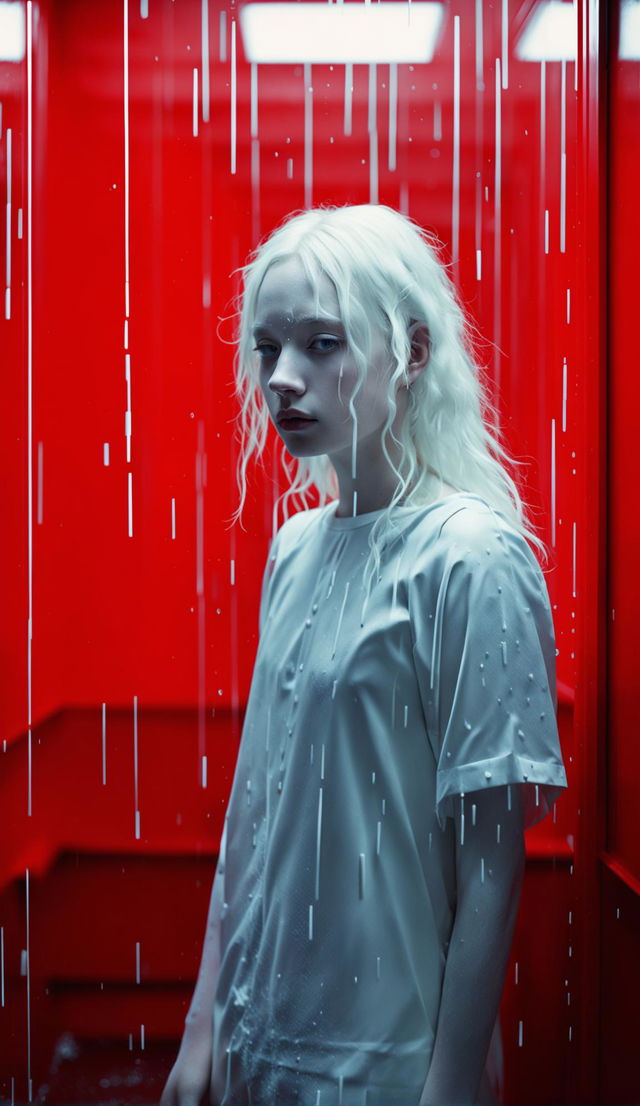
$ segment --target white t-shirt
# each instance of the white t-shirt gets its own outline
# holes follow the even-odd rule
[[[226,1071],[225,1103],[268,1101],[283,1071],[307,1073],[307,1106],[332,1102],[417,1102],[429,1069],[456,898],[454,801],[463,793],[505,784],[522,785],[527,828],[545,816],[567,783],[556,723],[555,638],[548,594],[541,569],[529,545],[498,511],[477,495],[459,492],[427,507],[395,509],[400,532],[384,556],[365,606],[363,575],[371,526],[383,511],[336,519],[336,502],[289,517],[276,535],[264,575],[260,614],[260,638],[216,877],[221,880],[220,973],[214,1007],[214,1062]]]

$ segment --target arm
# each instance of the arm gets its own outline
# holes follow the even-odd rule
[[[207,920],[204,943],[199,972],[190,1007],[185,1019],[185,1032],[191,1028],[203,1025],[209,1030],[212,1024],[213,1006],[219,971],[220,945],[220,918],[224,895],[224,865],[226,853],[226,841],[227,823],[225,819],[219,852],[218,863],[213,883]]]
[[[226,834],[226,819],[221,843],[217,870],[213,882],[203,949],[198,976],[191,1003],[185,1019],[185,1027],[178,1055],[165,1085],[160,1101],[160,1106],[184,1106],[199,1103],[209,1091],[212,1061],[213,1007],[219,972],[220,950],[220,915],[224,894],[224,865]]]
[[[525,852],[521,788],[511,785],[511,810],[507,810],[507,789],[505,785],[466,794],[464,798],[464,837],[461,845],[461,799],[455,803],[457,904],[445,969],[436,1034],[430,1067],[418,1106],[438,1106],[475,1103],[493,1030],[498,1015],[524,874]],[[472,804],[476,806],[476,826],[472,825]],[[500,827],[500,842],[497,841],[497,823]]]

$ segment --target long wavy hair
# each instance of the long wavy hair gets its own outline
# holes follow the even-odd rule
[[[501,442],[498,414],[490,399],[486,371],[477,361],[472,339],[477,330],[466,313],[446,266],[438,239],[410,218],[387,206],[364,204],[339,206],[328,205],[293,213],[250,253],[248,263],[235,271],[243,274],[236,312],[235,390],[240,406],[239,432],[240,444],[236,473],[241,498],[231,522],[239,519],[245,502],[247,464],[254,453],[257,461],[264,451],[270,419],[259,382],[259,368],[251,337],[259,289],[270,265],[294,256],[300,259],[319,303],[319,278],[324,274],[334,285],[348,346],[358,370],[357,393],[367,375],[374,332],[386,338],[392,369],[388,387],[388,415],[382,434],[382,449],[398,480],[394,497],[369,532],[370,555],[366,571],[377,574],[382,551],[395,529],[392,509],[398,504],[420,507],[438,500],[443,482],[483,498],[547,558],[547,548],[528,523],[522,497],[507,469],[523,463],[512,459]],[[305,510],[310,489],[316,488],[322,506],[340,495],[337,477],[328,455],[292,459],[282,445],[281,460],[289,485],[274,504],[274,530],[280,501],[287,518],[289,500],[295,496]],[[394,465],[387,449],[397,408],[395,396],[399,381],[406,385],[411,345],[409,329],[416,322],[428,326],[430,351],[427,367],[408,388],[409,405],[401,430],[399,467]],[[349,404],[354,422],[354,454],[357,431],[353,396]]]

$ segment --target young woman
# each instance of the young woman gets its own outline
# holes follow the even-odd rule
[[[256,252],[244,271],[236,368],[244,434],[238,474],[244,506],[247,459],[263,450],[270,417],[298,469],[283,499],[318,488],[321,505],[289,516],[275,535],[263,579],[259,646],[213,888],[201,968],[178,1057],[163,1092],[162,1106],[191,1103],[327,1106],[404,1106],[495,1101],[500,1089],[500,1037],[497,1019],[526,859],[523,831],[545,816],[566,784],[556,722],[554,627],[543,573],[526,539],[545,549],[524,521],[523,503],[503,463],[510,459],[485,421],[491,408],[471,352],[470,327],[433,239],[408,218],[385,206],[359,205],[309,210],[289,218]]]

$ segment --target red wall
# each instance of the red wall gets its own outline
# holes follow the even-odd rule
[[[131,982],[131,961],[101,942],[93,955],[68,956],[83,943],[73,920],[86,909],[86,880],[57,919],[49,961],[36,915],[38,972],[20,977],[20,950],[26,947],[27,889],[44,913],[56,866],[69,889],[66,855],[128,856],[142,880],[159,858],[210,856],[210,882],[256,650],[258,593],[269,536],[278,451],[269,449],[264,473],[254,477],[242,529],[228,522],[236,505],[232,327],[234,270],[260,238],[292,210],[319,203],[370,201],[369,66],[354,66],[352,134],[344,135],[344,65],[312,67],[313,173],[305,182],[305,73],[302,65],[258,67],[258,134],[251,137],[251,73],[237,26],[237,164],[231,173],[231,32],[238,10],[217,0],[208,3],[210,109],[202,119],[202,5],[158,0],[143,19],[138,4],[120,5],[104,0],[47,0],[28,8],[33,64],[0,64],[2,170],[6,182],[11,129],[11,311],[0,323],[5,371],[0,441],[5,539],[0,550],[3,593],[1,729],[2,801],[11,833],[0,843],[0,916],[7,992],[0,1014],[0,1094],[37,1076],[51,1041],[73,1023],[67,1006],[35,1001],[53,979],[113,977]],[[620,251],[611,344],[618,416],[632,434],[630,396],[633,335],[623,316],[633,282],[630,224],[637,170],[637,62],[619,62],[610,38],[612,88],[620,113],[611,154],[616,212],[607,227],[605,31],[618,6],[578,0],[577,62],[521,62],[515,48],[535,3],[482,4],[482,51],[477,53],[475,1],[445,3],[444,25],[432,64],[398,67],[397,168],[388,169],[389,65],[375,69],[380,202],[404,209],[444,241],[460,291],[486,341],[477,350],[493,382],[508,447],[521,462],[522,491],[552,555],[546,576],[556,624],[561,736],[570,788],[551,817],[528,835],[529,866],[512,959],[503,1009],[509,1100],[602,1101],[599,974],[602,829],[609,798],[611,839],[631,873],[640,876],[634,801],[638,757],[626,719],[632,675],[622,659],[633,631],[627,598],[633,557],[618,559],[612,587],[619,590],[607,700],[608,529],[619,552],[631,531],[622,454],[607,454],[606,245]],[[178,1033],[199,953],[200,932],[184,959],[170,949],[148,969],[147,983],[185,982],[184,992],[154,1026],[155,999],[150,996],[146,1035]],[[603,771],[606,702],[616,711],[609,797]],[[193,136],[193,67],[199,68],[198,134]],[[127,361],[130,365],[131,452],[126,449]],[[135,746],[141,836],[135,837]],[[624,1021],[622,993],[606,998]],[[135,914],[125,890],[118,911]],[[458,153],[460,189],[453,191],[453,167]],[[103,1000],[92,992],[85,1005],[94,1012]],[[201,756],[207,756],[207,788],[202,788]]]

